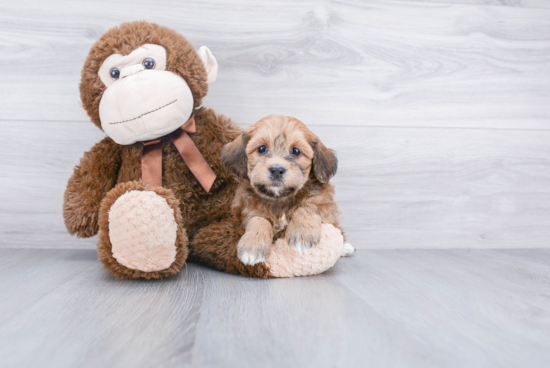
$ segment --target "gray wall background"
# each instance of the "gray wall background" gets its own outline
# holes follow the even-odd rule
[[[2,158],[0,162],[0,247],[35,247],[94,248],[96,239],[78,240],[65,232],[61,211],[63,193],[67,181],[82,154],[104,136],[81,111],[77,102],[80,70],[91,45],[106,30],[122,22],[143,19],[177,29],[197,47],[208,45],[220,64],[219,74],[204,104],[246,126],[269,114],[296,115],[340,155],[340,169],[334,180],[343,221],[351,242],[358,248],[524,248],[549,246],[550,234],[550,0],[319,1],[221,1],[150,1],[16,1],[0,0],[0,130]]]

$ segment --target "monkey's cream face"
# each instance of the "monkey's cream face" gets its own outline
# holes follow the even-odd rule
[[[146,44],[136,49],[126,56],[114,54],[106,58],[100,68],[98,73],[101,80],[107,87],[100,101],[99,112],[102,128],[110,138],[119,144],[126,145],[158,138],[174,131],[183,125],[192,115],[194,102],[192,93],[186,81],[179,75],[167,70],[167,61],[166,49],[162,46],[151,44]],[[218,65],[209,50],[204,47],[199,50],[199,55],[207,68],[209,81],[214,80]],[[211,79],[212,71],[214,75]]]
[[[293,195],[302,188],[309,178],[314,152],[307,138],[309,131],[300,121],[294,120],[270,118],[262,120],[249,128],[251,135],[246,148],[248,176],[252,187],[261,196],[269,198],[279,198]]]

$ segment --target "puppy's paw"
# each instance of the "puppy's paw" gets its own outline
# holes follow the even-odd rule
[[[259,263],[265,262],[266,258],[264,255],[257,253],[253,252],[249,252],[243,251],[245,252],[239,252],[239,258],[244,265],[248,265],[252,266]]]
[[[308,253],[312,251],[316,247],[320,241],[321,235],[321,226],[314,226],[316,225],[310,226],[305,226],[301,224],[294,223],[291,221],[287,229],[285,237],[288,244],[296,250],[299,254]]]
[[[347,257],[352,255],[355,251],[355,249],[351,244],[346,242],[347,243],[344,243],[342,250],[341,257]]]
[[[261,239],[266,237],[257,236],[257,234],[246,232],[241,238],[237,246],[237,253],[238,257],[243,264],[252,266],[259,263],[265,262],[271,251],[271,247],[272,237],[269,237],[269,241],[266,239]]]

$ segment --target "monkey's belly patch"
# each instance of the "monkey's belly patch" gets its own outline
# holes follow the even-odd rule
[[[340,230],[329,224],[322,224],[322,230],[320,243],[309,254],[299,254],[292,248],[288,244],[285,239],[278,239],[273,246],[271,253],[265,263],[269,267],[271,276],[281,278],[286,277],[305,276],[318,274],[323,272],[334,266],[334,265],[341,255],[344,244],[343,237]]]

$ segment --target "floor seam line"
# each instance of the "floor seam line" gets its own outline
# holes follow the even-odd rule
[[[74,274],[72,274],[66,277],[63,281],[59,283],[59,285],[54,288],[47,293],[42,296],[29,305],[20,310],[1,323],[0,322],[0,327],[1,327],[16,316],[23,312],[34,305],[38,302],[58,289],[65,284],[70,281],[70,279],[77,276],[82,273],[86,270],[91,267],[98,262],[100,260],[96,260],[78,272]]]

